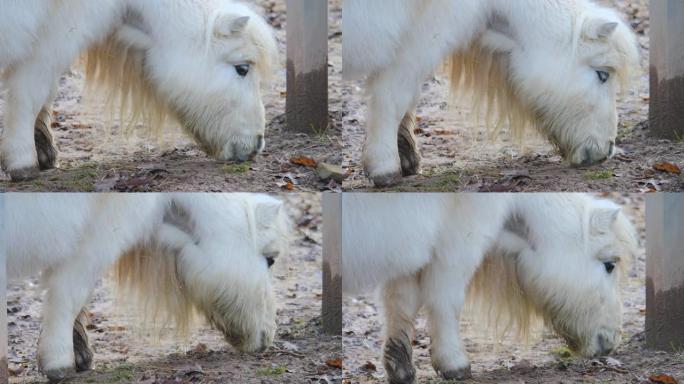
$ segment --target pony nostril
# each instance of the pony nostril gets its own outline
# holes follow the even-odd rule
[[[264,135],[258,135],[257,138],[257,152],[261,152],[264,148],[265,146],[265,142]]]
[[[609,146],[609,156],[613,156],[615,153],[615,141],[610,141]]]

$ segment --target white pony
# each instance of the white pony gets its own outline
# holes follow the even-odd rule
[[[582,355],[590,356],[610,353],[620,341],[621,309],[619,274],[638,249],[632,225],[615,204],[581,195],[569,194],[502,195],[490,194],[344,194],[343,199],[342,228],[343,248],[343,290],[356,294],[381,286],[386,331],[383,363],[390,383],[412,383],[416,377],[411,358],[411,335],[415,318],[421,307],[426,309],[431,340],[431,358],[434,369],[447,379],[463,379],[470,376],[470,366],[459,332],[459,317],[469,292],[475,302],[503,326],[517,326],[523,334],[534,318],[540,317],[563,337],[571,348]]]
[[[57,153],[50,130],[50,112],[59,77],[81,53],[87,53],[87,77],[89,84],[106,88],[110,107],[118,100],[122,118],[128,110],[129,125],[142,119],[150,130],[159,130],[168,115],[177,120],[210,155],[220,160],[246,160],[256,155],[264,147],[265,113],[259,89],[263,80],[275,71],[278,55],[274,34],[266,21],[245,5],[229,0],[100,0],[96,1],[84,0],[4,0],[0,14],[0,71],[4,70],[4,84],[8,93],[5,106],[4,131],[0,145],[1,165],[14,181],[36,177],[39,169],[55,168]]]
[[[275,305],[269,270],[279,252],[286,250],[287,222],[281,201],[265,195],[146,194],[142,195],[74,194],[9,194],[0,198],[7,200],[0,218],[6,225],[0,236],[0,253],[6,253],[9,280],[42,272],[41,280],[46,290],[38,355],[41,370],[51,380],[62,380],[75,369],[79,371],[90,369],[92,358],[80,313],[96,283],[115,262],[118,281],[138,296],[153,319],[163,313],[180,326],[182,331],[195,311],[203,315],[211,325],[221,331],[229,343],[244,352],[261,351],[271,344],[275,330]]]
[[[363,163],[369,178],[378,186],[394,184],[403,175],[418,174],[420,159],[413,133],[415,125],[415,110],[422,82],[446,59],[453,90],[472,91],[474,104],[486,108],[488,123],[496,113],[498,128],[507,120],[519,138],[526,126],[535,128],[559,148],[562,155],[573,165],[587,165],[601,162],[614,155],[617,132],[616,97],[619,85],[625,85],[638,65],[639,54],[634,34],[615,11],[600,7],[588,0],[428,0],[345,0],[343,8],[343,55],[345,76],[350,79],[365,79],[368,94],[367,139],[364,150]]]

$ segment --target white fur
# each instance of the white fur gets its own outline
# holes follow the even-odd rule
[[[415,108],[422,83],[444,60],[448,65],[452,88],[457,91],[471,91],[474,104],[485,109],[488,116],[498,115],[496,126],[508,121],[516,134],[526,127],[535,128],[558,146],[563,156],[573,165],[597,163],[613,155],[617,129],[616,97],[619,86],[627,82],[638,65],[638,50],[634,34],[615,11],[600,7],[588,0],[465,0],[461,1],[439,0],[427,1],[405,0],[344,0],[343,46],[344,74],[351,79],[365,79],[368,95],[367,137],[363,160],[366,171],[373,181],[397,178],[400,174],[400,160],[397,144],[397,131],[404,116]],[[604,85],[599,80],[596,70],[608,71],[612,78]]]
[[[574,194],[526,194],[522,195],[472,194],[351,194],[343,196],[342,231],[343,289],[349,293],[360,293],[381,286],[386,323],[387,340],[407,338],[419,308],[426,308],[432,343],[431,354],[435,370],[444,373],[466,369],[469,364],[459,333],[459,317],[468,294],[498,322],[505,326],[516,325],[524,331],[534,317],[540,317],[556,330],[576,352],[589,356],[607,352],[619,343],[621,320],[621,304],[619,290],[619,273],[635,254],[637,246],[632,226],[614,203]],[[617,265],[613,273],[607,273],[604,262],[615,261]]]
[[[160,0],[69,0],[9,0],[3,2],[3,9],[0,13],[0,71],[4,70],[7,95],[4,120],[4,130],[0,147],[3,168],[10,172],[37,169],[37,156],[33,134],[34,123],[40,110],[51,105],[57,80],[82,53],[88,53],[88,81],[106,89],[110,104],[118,103],[129,126],[141,119],[148,123],[148,129],[159,129],[167,115],[179,120],[186,131],[194,136],[210,155],[222,160],[245,160],[260,151],[264,144],[265,115],[260,93],[261,82],[276,70],[278,54],[273,32],[263,18],[246,6],[231,0],[180,0],[172,2]],[[238,76],[235,66],[248,63],[252,65],[252,69],[245,78]]]
[[[134,194],[126,195],[104,194],[8,194],[0,198],[7,204],[0,220],[8,225],[0,235],[0,253],[6,253],[9,279],[16,279],[42,272],[41,280],[46,289],[42,329],[38,352],[41,369],[50,377],[74,366],[72,330],[76,316],[87,301],[96,282],[116,263],[119,282],[142,301],[144,308],[155,318],[165,315],[184,327],[189,316],[196,310],[224,334],[229,342],[239,349],[247,351],[263,350],[271,343],[275,328],[275,305],[266,257],[272,257],[285,246],[286,224],[281,202],[268,196],[240,194]]]

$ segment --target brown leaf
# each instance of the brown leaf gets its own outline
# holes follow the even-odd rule
[[[307,167],[312,168],[316,168],[317,166],[317,161],[309,157],[303,156],[297,156],[299,157],[294,157],[289,160],[293,164]]]
[[[361,368],[366,371],[376,371],[377,369],[376,365],[369,361],[367,361]]]
[[[652,383],[661,384],[678,384],[677,380],[673,377],[669,375],[665,374],[661,374],[657,375],[652,375],[648,378]]]
[[[287,191],[293,191],[294,189],[294,185],[291,181],[287,181],[287,182],[280,184],[280,188]]]
[[[326,361],[326,365],[330,366],[330,367],[342,369],[342,363],[343,363],[341,358],[337,358],[335,359],[331,359]]]
[[[655,164],[653,168],[658,171],[675,174],[681,174],[681,170],[679,166],[675,164],[666,162],[661,163]]]

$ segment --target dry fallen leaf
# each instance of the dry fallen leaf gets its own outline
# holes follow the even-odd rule
[[[661,384],[678,384],[677,380],[673,377],[669,375],[665,374],[661,374],[659,375],[653,375],[649,377],[649,379],[652,383]]]
[[[362,367],[363,370],[368,371],[376,371],[377,369],[376,365],[369,361],[367,361]]]
[[[288,191],[293,191],[294,189],[294,184],[290,181],[286,181],[288,182],[283,183],[280,185],[281,189]]]
[[[342,359],[338,358],[334,359],[331,359],[326,361],[326,365],[328,365],[328,366],[341,369],[342,367]]]
[[[317,161],[309,157],[304,156],[300,156],[298,157],[294,157],[289,160],[293,164],[312,168],[316,168],[317,166]]]
[[[666,162],[661,163],[655,164],[653,168],[658,171],[675,174],[681,174],[681,170],[679,166],[675,164]]]

